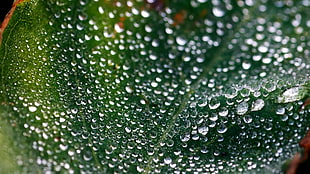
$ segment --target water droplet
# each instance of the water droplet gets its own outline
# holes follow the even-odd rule
[[[182,37],[178,36],[176,39],[177,44],[182,46],[186,44],[187,41]]]
[[[227,130],[227,128],[225,124],[220,124],[217,130],[218,133],[222,134],[226,132]]]
[[[172,161],[173,160],[169,157],[166,157],[164,160],[165,164],[170,164]]]
[[[227,108],[226,107],[224,107],[222,108],[221,109],[219,112],[219,115],[224,117],[227,116],[229,112]]]
[[[258,49],[258,51],[262,53],[266,53],[268,50],[268,48],[262,45],[263,46],[259,46]]]
[[[142,167],[138,166],[136,167],[138,172],[142,173],[144,170]]]
[[[147,103],[145,99],[141,99],[140,102],[141,104],[145,105]]]
[[[245,60],[242,64],[242,68],[246,70],[250,69],[251,65],[251,63],[246,61]]]
[[[99,13],[102,14],[104,13],[104,9],[100,6],[98,8]]]
[[[215,122],[216,121],[218,120],[218,115],[216,113],[212,113],[210,117],[209,118],[210,120]]]
[[[208,133],[209,129],[208,127],[204,126],[198,128],[198,132],[203,135],[206,135]]]
[[[75,153],[73,149],[69,149],[71,150],[68,150],[68,154],[69,156],[73,156]]]
[[[226,92],[225,97],[231,99],[237,96],[238,94],[238,90],[237,92],[236,88],[230,87],[232,88],[228,88]]]
[[[278,107],[276,111],[276,114],[280,115],[284,115],[285,113],[285,108],[283,107]]]
[[[90,161],[93,157],[91,152],[89,151],[85,151],[83,155],[83,159],[86,161]]]
[[[146,11],[144,9],[141,13],[142,17],[147,18],[151,15]]]
[[[257,111],[261,110],[264,106],[265,104],[264,100],[260,99],[255,100],[252,104],[251,109],[251,111]]]
[[[62,151],[66,151],[68,149],[68,145],[60,144],[59,146]]]
[[[219,17],[223,17],[225,15],[225,11],[224,11],[218,7],[214,7],[212,10],[212,11],[214,15],[214,16]]]
[[[37,107],[35,106],[29,106],[28,108],[30,112],[33,112],[37,111]]]
[[[220,105],[220,101],[215,98],[213,98],[209,101],[209,105],[208,105],[210,109],[217,109]]]
[[[118,23],[114,25],[114,28],[117,33],[120,33],[124,31],[124,29],[122,25],[124,24]]]
[[[151,85],[154,89],[155,88],[158,86],[158,83],[154,81],[152,83],[151,81]]]
[[[131,87],[127,86],[125,88],[126,92],[131,93],[133,93],[133,89]]]
[[[264,58],[263,57],[262,62],[265,64],[270,64],[272,61],[272,59],[268,57]]]
[[[132,132],[131,131],[131,128],[129,127],[125,127],[125,131],[128,133]]]
[[[252,118],[250,115],[247,115],[243,117],[244,122],[247,123],[251,123],[253,119]]]
[[[248,107],[249,107],[247,102],[243,102],[239,104],[236,109],[237,110],[237,114],[239,115],[243,115],[248,111]]]
[[[180,138],[182,142],[186,142],[190,140],[190,134],[186,133],[186,134],[180,136]]]
[[[293,87],[286,90],[279,96],[277,101],[279,102],[277,103],[287,103],[297,101],[303,99],[307,92],[307,91],[304,87],[300,87],[301,86],[297,87]]]

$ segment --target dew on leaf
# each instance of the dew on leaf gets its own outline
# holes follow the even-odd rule
[[[279,103],[288,103],[300,100],[306,95],[306,91],[307,91],[304,87],[300,86],[296,86],[298,87],[293,87],[285,90],[283,93],[278,96],[277,101]]]
[[[268,50],[268,48],[267,47],[262,45],[263,46],[259,46],[258,49],[258,51],[262,53],[266,53]]]
[[[208,133],[209,129],[208,127],[204,126],[198,128],[198,132],[203,135],[206,135]]]
[[[263,99],[259,99],[255,100],[252,104],[251,109],[251,111],[258,111],[262,109],[265,105],[265,103]]]
[[[219,17],[223,17],[225,15],[225,11],[218,7],[213,7],[212,11],[214,15],[214,16]]]
[[[211,114],[211,116],[209,118],[210,120],[215,122],[216,121],[218,120],[218,115],[215,113]]]
[[[176,42],[177,44],[182,46],[186,44],[186,40],[182,37],[178,36],[176,39]]]
[[[123,27],[124,24],[120,22],[120,23],[115,24],[114,27],[115,31],[118,33],[120,33],[124,31],[124,25]]]
[[[243,102],[239,104],[238,105],[236,109],[238,115],[243,115],[248,112],[248,108],[249,106],[247,102]]]
[[[185,135],[181,135],[180,138],[182,142],[186,142],[190,140],[190,134],[183,134]]]
[[[225,133],[227,130],[227,128],[225,124],[220,124],[217,129],[217,132],[221,134]]]
[[[272,61],[272,59],[268,57],[266,57],[262,59],[262,62],[265,64],[270,64]]]
[[[218,99],[214,97],[215,98],[211,98],[211,100],[210,100],[208,105],[210,109],[217,109],[220,105],[221,104],[219,100]]]
[[[29,106],[28,108],[30,112],[33,112],[37,111],[37,107],[35,106]]]
[[[174,1],[167,3],[161,0],[133,1],[108,3],[104,1],[92,1],[68,2],[52,1],[35,3],[34,12],[42,6],[47,7],[48,13],[34,13],[37,22],[23,23],[31,19],[20,20],[25,27],[18,24],[13,30],[20,28],[27,32],[11,32],[12,40],[8,39],[4,48],[9,56],[4,56],[1,79],[4,85],[0,90],[1,97],[12,103],[13,113],[20,117],[9,116],[17,131],[20,125],[22,137],[31,143],[33,150],[38,152],[38,159],[20,160],[21,166],[33,166],[26,163],[35,160],[44,173],[72,173],[77,170],[82,173],[185,173],[226,173],[261,172],[262,167],[274,171],[273,165],[293,154],[297,146],[291,145],[299,139],[306,127],[308,110],[296,113],[307,93],[307,87],[298,85],[308,76],[307,38],[304,34],[309,23],[303,13],[305,1],[298,2],[284,1],[268,3],[264,1],[220,1],[196,0],[180,2]],[[278,79],[283,79],[283,83],[278,83]],[[45,18],[51,14],[50,20]],[[19,42],[20,38],[26,42]],[[266,173],[280,173],[270,171]]]
[[[133,91],[132,87],[126,86],[125,88],[126,92],[131,93],[133,93]]]
[[[251,67],[251,63],[246,61],[245,60],[242,64],[242,68],[246,70],[250,69]]]
[[[229,99],[231,99],[237,96],[238,95],[238,91],[233,87],[229,87],[231,88],[228,88],[225,94],[225,97]]]
[[[247,123],[251,123],[253,120],[252,116],[248,115],[245,115],[243,118],[244,122]]]
[[[276,114],[280,115],[284,115],[285,113],[285,108],[283,107],[278,107],[276,111]]]
[[[223,117],[227,116],[229,112],[230,111],[226,108],[225,107],[221,108],[221,109],[218,114]]]

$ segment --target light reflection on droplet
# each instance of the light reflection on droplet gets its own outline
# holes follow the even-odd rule
[[[214,7],[212,10],[212,11],[214,15],[214,16],[219,17],[223,17],[225,15],[225,11],[224,11],[218,7]]]

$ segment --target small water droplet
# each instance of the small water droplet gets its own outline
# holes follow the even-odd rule
[[[60,144],[59,146],[62,151],[66,151],[68,149],[68,145]]]
[[[190,134],[186,133],[186,134],[180,136],[180,138],[182,142],[186,142],[190,140]]]
[[[219,17],[223,17],[225,15],[225,11],[224,11],[218,7],[214,7],[212,10],[212,11],[214,15],[214,16]]]
[[[126,92],[131,93],[133,93],[133,89],[131,87],[127,86],[125,88]]]
[[[252,104],[251,109],[251,111],[257,111],[261,110],[264,106],[265,104],[264,100],[260,99],[255,100]]]
[[[237,110],[237,114],[239,115],[243,115],[248,111],[248,107],[249,107],[247,102],[243,102],[239,104],[236,109]]]
[[[142,17],[147,18],[151,15],[146,11],[144,9],[141,13]]]
[[[258,51],[262,53],[266,53],[268,50],[268,48],[262,45],[263,46],[259,46],[258,49]]]
[[[242,68],[246,70],[250,69],[251,67],[251,63],[246,61],[245,60],[242,64]]]
[[[209,117],[210,120],[215,122],[216,121],[218,120],[218,115],[214,113],[210,115],[212,116]]]
[[[125,127],[125,131],[128,133],[132,132],[131,131],[131,128],[127,127]]]
[[[285,113],[285,108],[284,107],[280,107],[276,110],[276,114],[280,115],[284,115]]]
[[[227,128],[225,124],[220,124],[217,130],[218,133],[222,134],[226,132],[227,130]]]
[[[166,157],[164,160],[165,164],[170,164],[172,161],[173,160],[169,157]]]
[[[155,88],[158,86],[158,83],[154,81],[152,83],[151,81],[151,85],[154,89]]]
[[[225,97],[231,99],[237,96],[238,94],[238,90],[237,92],[236,88],[230,87],[232,88],[228,88],[226,92]]]
[[[142,99],[140,101],[141,104],[145,105],[147,103],[146,100]]]
[[[102,14],[104,13],[104,9],[100,6],[98,8],[99,13]]]
[[[182,46],[186,44],[187,41],[182,37],[180,37],[180,36],[176,38],[176,40],[177,44]]]
[[[208,127],[204,126],[198,128],[198,132],[203,135],[206,135],[208,133],[209,129]]]
[[[37,107],[33,106],[29,106],[28,108],[30,112],[34,112],[37,111]]]
[[[244,122],[247,123],[251,123],[253,119],[252,118],[250,115],[247,115],[243,117]]]
[[[222,108],[221,109],[219,112],[219,115],[224,117],[227,116],[229,112],[227,108],[226,107],[224,107]]]
[[[217,109],[220,105],[220,101],[215,98],[212,98],[209,102],[209,108],[212,109]]]
[[[137,171],[141,173],[145,170],[141,167],[139,166],[138,166],[137,167]]]
[[[86,161],[90,161],[93,157],[92,158],[92,153],[89,151],[85,151],[83,155],[83,159]]]
[[[124,29],[122,25],[124,24],[118,23],[114,25],[114,28],[117,33],[120,33],[124,31]]]

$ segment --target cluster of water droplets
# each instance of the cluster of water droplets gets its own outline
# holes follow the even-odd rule
[[[260,170],[266,166],[290,157],[296,148],[296,143],[301,137],[306,129],[308,110],[298,111],[302,100],[307,94],[306,80],[303,73],[309,71],[309,61],[302,55],[310,55],[306,47],[310,42],[302,34],[309,25],[309,20],[300,14],[305,6],[309,6],[305,0],[295,4],[291,1],[279,1],[273,3],[265,1],[219,1],[211,0],[172,1],[169,6],[162,1],[116,1],[112,3],[80,0],[81,1],[66,1],[40,2],[52,16],[48,18],[47,27],[16,47],[27,58],[13,62],[12,74],[8,74],[7,81],[15,79],[5,86],[9,101],[13,101],[12,108],[19,118],[12,119],[21,127],[21,132],[38,155],[29,158],[46,172],[91,173],[128,173],[143,172],[147,173],[178,172],[244,172],[250,170]]]

